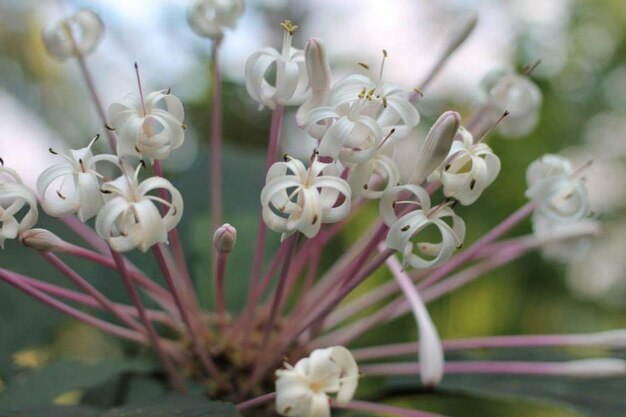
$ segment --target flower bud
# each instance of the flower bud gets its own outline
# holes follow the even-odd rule
[[[41,252],[65,252],[69,246],[69,244],[48,230],[40,228],[34,228],[26,231],[22,233],[20,239],[22,244]]]
[[[450,150],[453,141],[461,124],[461,117],[457,112],[447,111],[441,115],[431,128],[423,144],[417,161],[415,170],[410,181],[412,183],[419,184],[443,162],[447,156]]]
[[[54,25],[43,31],[42,35],[45,46],[50,54],[57,59],[63,61],[72,56],[84,55],[93,51],[102,40],[104,32],[104,25],[100,17],[93,11],[86,9],[82,9],[76,14],[58,22]]]
[[[307,73],[309,79],[312,92],[316,94],[327,91],[330,87],[331,81],[331,70],[327,59],[325,47],[320,39],[312,38],[307,43],[305,47],[305,61]]]
[[[558,374],[582,378],[597,378],[618,377],[622,377],[626,375],[626,361],[614,358],[594,358],[590,359],[576,360],[563,363],[561,371]]]
[[[213,241],[215,248],[219,253],[230,253],[233,249],[235,245],[237,237],[237,232],[235,228],[229,224],[225,223],[216,230],[214,234]]]
[[[221,37],[225,28],[234,28],[238,19],[242,13],[244,8],[244,4],[243,0],[197,0],[189,10],[188,15],[188,22],[193,31],[200,36],[216,39]]]

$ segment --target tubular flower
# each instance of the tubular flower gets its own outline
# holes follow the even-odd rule
[[[91,150],[92,145],[98,139],[97,135],[86,148],[71,150],[69,155],[60,155],[67,161],[51,166],[41,173],[37,181],[37,189],[41,197],[41,204],[46,213],[55,217],[76,214],[84,222],[96,215],[104,204],[104,200],[100,190],[100,185],[102,177],[96,170],[96,162],[107,161],[117,165],[118,158],[112,155],[99,155],[94,157]],[[55,193],[47,193],[48,189],[56,180],[60,180]],[[52,153],[59,154],[51,149]]]
[[[376,199],[381,198],[385,191],[397,185],[400,178],[400,174],[395,162],[388,156],[379,152],[372,159],[356,165],[352,167],[348,180],[352,190],[352,199],[361,196],[368,199]]]
[[[464,205],[469,205],[476,201],[482,193],[498,176],[501,166],[499,158],[495,155],[489,146],[483,143],[474,143],[472,135],[463,128],[459,128],[457,139],[453,143],[448,155],[437,171],[431,178],[439,178],[443,185],[444,194],[457,200]]]
[[[104,30],[104,24],[98,15],[92,11],[87,9],[82,9],[72,16],[60,21],[43,31],[42,36],[44,44],[50,54],[57,59],[63,61],[72,56],[86,55],[93,51],[98,45],[103,38]]]
[[[526,76],[511,71],[505,72],[500,71],[487,77],[484,83],[487,91],[487,99],[493,110],[493,117],[497,118],[507,110],[508,116],[499,123],[498,129],[503,135],[511,137],[520,137],[532,131],[538,122],[542,98],[539,88]]]
[[[457,247],[461,245],[465,236],[465,223],[459,216],[455,215],[448,203],[432,207],[428,193],[420,186],[410,184],[395,187],[385,193],[380,202],[380,212],[384,221],[390,228],[386,241],[387,247],[398,251],[403,255],[403,268],[408,264],[417,269],[427,268],[439,265],[448,260]],[[437,228],[441,237],[441,242],[415,242],[411,241],[429,226],[433,226]],[[419,206],[420,208],[398,217],[395,210],[403,204],[414,204]],[[399,196],[409,193],[417,199],[415,201],[404,197],[399,201]],[[444,219],[448,217],[452,220],[452,227]],[[415,245],[420,255],[414,253]]]
[[[37,203],[34,195],[23,183],[19,175],[12,169],[0,165],[0,248],[4,248],[4,241],[7,239],[14,239],[21,233],[31,229],[37,221],[38,217]],[[28,209],[25,214],[23,209],[27,206]]]
[[[534,217],[542,217],[553,222],[569,222],[578,220],[587,216],[590,212],[586,189],[582,180],[576,177],[569,162],[565,158],[555,155],[547,155],[532,163],[527,170],[527,182],[529,186],[525,196],[536,204]]]
[[[263,219],[270,229],[283,233],[283,239],[298,230],[310,238],[316,235],[319,231],[322,223],[332,223],[340,221],[346,217],[350,210],[351,191],[348,183],[339,177],[340,171],[336,164],[321,163],[315,158],[307,170],[301,161],[286,156],[286,162],[278,162],[271,166],[267,174],[266,183],[261,193],[261,203],[263,207]]]
[[[244,11],[244,4],[243,0],[197,0],[190,8],[187,16],[189,24],[193,31],[200,36],[216,39],[221,37],[225,28],[235,28],[238,19]]]
[[[123,162],[124,174],[115,180],[105,183],[101,189],[102,193],[111,195],[96,217],[95,227],[98,234],[109,243],[114,250],[121,252],[132,250],[137,247],[145,253],[154,243],[167,243],[167,233],[177,225],[183,215],[183,200],[178,190],[168,181],[160,177],[152,177],[138,183],[138,174],[141,164],[133,174]],[[160,189],[166,190],[170,196],[170,202],[148,193]],[[163,216],[155,203],[159,203],[168,209]]]
[[[292,37],[298,27],[287,20],[281,24],[285,31],[282,46],[281,53],[272,48],[264,48],[252,54],[247,60],[245,72],[247,90],[251,97],[259,103],[259,111],[266,106],[273,110],[278,105],[301,105],[307,98],[310,92],[303,51],[292,47]],[[274,64],[276,73],[274,86],[266,78],[267,73]]]
[[[165,90],[151,92],[144,100],[131,95],[127,96],[122,102],[112,104],[109,109],[109,117],[111,125],[118,133],[117,152],[119,156],[127,155],[145,157],[151,160],[157,159],[161,160],[167,158],[173,150],[181,146],[184,140],[184,110],[180,99]]]
[[[337,394],[336,400],[339,405],[345,405],[352,399],[357,388],[359,375],[357,364],[349,350],[342,346],[335,346],[330,348],[314,350],[309,357],[301,359],[294,366],[284,363],[286,369],[276,370],[276,409],[279,414],[290,417],[330,417],[329,394]]]

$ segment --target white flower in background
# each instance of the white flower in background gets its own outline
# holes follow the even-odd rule
[[[157,243],[164,243],[168,241],[167,233],[177,225],[183,215],[183,200],[178,190],[168,181],[160,177],[150,177],[139,184],[138,175],[141,164],[134,173],[124,161],[122,165],[124,174],[115,180],[103,184],[101,188],[102,193],[110,194],[110,198],[97,215],[95,225],[97,233],[110,244],[113,249],[119,252],[127,251],[137,248],[144,252]],[[161,189],[166,190],[170,196],[170,202],[149,193]],[[156,202],[168,210],[162,215]]]
[[[354,199],[360,196],[369,199],[376,199],[381,198],[385,191],[397,185],[400,179],[400,174],[396,164],[391,157],[381,152],[377,152],[375,156],[371,159],[353,166],[347,180],[351,187],[352,191],[352,198]]]
[[[73,56],[84,55],[88,54],[94,50],[102,40],[104,32],[104,24],[98,15],[92,11],[87,9],[82,9],[72,16],[58,22],[43,31],[42,35],[43,41],[49,53],[54,57],[62,61]]]
[[[216,39],[221,38],[225,29],[228,28],[234,29],[238,19],[244,11],[244,0],[196,0],[189,9],[187,17],[190,26],[194,32],[200,36]]]
[[[541,216],[537,216],[533,218],[533,234],[542,248],[542,253],[545,258],[551,259],[559,262],[568,263],[586,255],[591,248],[593,242],[593,238],[599,235],[601,231],[601,225],[597,220],[585,218],[570,222],[554,222]]]
[[[173,150],[181,146],[184,140],[185,130],[183,123],[184,117],[184,109],[181,100],[166,90],[151,92],[144,99],[131,95],[127,96],[122,102],[112,104],[109,109],[109,118],[111,127],[115,129],[118,135],[117,152],[119,156],[131,155],[144,158],[161,160],[167,158]]]
[[[350,210],[351,190],[347,182],[339,177],[341,170],[336,164],[328,164],[320,162],[315,157],[308,170],[301,161],[286,156],[286,162],[278,162],[272,165],[268,171],[266,178],[266,184],[261,193],[261,202],[263,209],[263,219],[269,228],[275,231],[283,233],[283,239],[294,232],[299,231],[310,238],[316,235],[319,231],[322,223],[332,223],[340,221],[346,217]],[[340,199],[344,199],[339,204],[335,205]]]
[[[24,185],[19,175],[12,169],[0,165],[0,248],[4,248],[4,241],[7,239],[14,239],[21,233],[31,229],[37,221],[38,217],[37,202],[35,197],[31,191]],[[28,211],[24,212],[24,207],[28,207]]]
[[[390,228],[386,241],[387,248],[396,250],[403,255],[403,267],[408,264],[417,269],[427,268],[439,265],[448,260],[457,247],[461,245],[465,237],[465,222],[453,212],[449,202],[431,208],[430,195],[420,186],[410,184],[395,187],[385,193],[380,202],[380,212],[384,221]],[[423,230],[430,226],[434,226],[438,231],[442,239],[438,242],[414,242]],[[408,212],[400,217],[396,214],[397,210],[402,210],[408,205],[418,205],[419,209]],[[450,219],[452,226],[445,222],[446,217]],[[410,199],[410,195],[414,196],[415,200]]]
[[[411,183],[420,184],[444,161],[449,154],[452,144],[461,124],[461,120],[460,116],[457,112],[447,111],[442,114],[432,126],[425,140],[420,148],[419,155],[415,164],[414,170],[410,180]]]
[[[330,417],[329,394],[336,394],[336,400],[339,405],[346,405],[353,397],[357,387],[359,375],[357,364],[349,350],[342,346],[335,346],[324,349],[314,350],[309,357],[301,359],[294,366],[284,363],[285,369],[276,370],[276,410],[281,415],[291,417]]]
[[[499,123],[498,130],[502,135],[510,137],[520,137],[532,131],[538,122],[542,98],[541,91],[527,76],[510,71],[498,71],[487,76],[484,82],[488,103],[491,109],[494,120],[507,110],[508,116]]]
[[[96,136],[87,147],[76,150],[71,150],[69,155],[59,154],[51,149],[52,153],[63,157],[65,161],[51,166],[42,172],[37,180],[37,189],[41,197],[41,204],[45,212],[51,216],[56,217],[75,214],[84,222],[96,215],[105,202],[100,189],[102,177],[96,170],[96,162],[107,161],[117,166],[119,158],[113,155],[99,155],[94,157],[90,149],[99,136]],[[52,192],[48,192],[53,182],[59,186]]]
[[[556,155],[546,155],[540,159],[533,162],[527,170],[527,182],[529,186],[525,195],[536,205],[534,216],[543,217],[553,222],[570,222],[585,218],[590,212],[586,189],[582,180],[576,177],[568,160]]]
[[[438,179],[442,182],[444,194],[457,200],[464,205],[469,205],[476,201],[482,193],[498,176],[501,166],[499,158],[495,155],[489,146],[483,143],[474,143],[473,137],[467,130],[461,127],[458,132],[457,139],[453,142],[448,156],[440,166],[438,170],[431,176],[432,180]]]
[[[306,69],[304,51],[291,47],[293,35],[298,27],[287,20],[281,24],[285,32],[283,38],[282,51],[280,52],[272,48],[264,48],[252,54],[246,62],[245,74],[247,91],[254,100],[258,102],[260,111],[266,106],[273,110],[278,105],[301,105],[308,97],[310,93],[309,82]],[[272,67],[275,71],[275,82],[271,83],[266,78]]]

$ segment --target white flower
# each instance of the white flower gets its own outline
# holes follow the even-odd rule
[[[108,242],[113,249],[119,252],[128,251],[137,247],[145,253],[154,244],[167,242],[167,233],[177,225],[183,215],[183,200],[178,190],[168,181],[160,177],[151,177],[139,183],[137,178],[141,164],[134,173],[127,165],[122,163],[124,174],[115,180],[105,183],[101,188],[103,193],[112,195],[96,217],[95,227],[98,234]],[[166,190],[170,196],[170,202],[159,197],[148,193],[160,189]],[[162,215],[155,202],[167,208],[166,212]]]
[[[72,56],[84,55],[93,51],[98,45],[102,39],[104,32],[104,25],[99,16],[92,11],[87,9],[82,9],[75,14],[57,23],[43,31],[42,35],[44,43],[49,53],[54,57],[60,60],[65,60]]]
[[[244,8],[244,4],[243,0],[197,0],[190,8],[187,16],[189,24],[193,31],[200,36],[216,39],[221,37],[225,28],[235,28],[237,20],[243,12]]]
[[[297,230],[310,238],[318,233],[322,223],[332,223],[340,221],[346,217],[350,210],[351,191],[349,185],[339,177],[340,171],[338,165],[322,163],[314,159],[307,170],[301,161],[286,156],[286,162],[278,162],[272,165],[268,171],[266,178],[266,184],[261,193],[261,203],[263,207],[263,219],[270,229],[283,233],[283,239]],[[344,199],[338,206],[334,205],[340,198]]]
[[[380,202],[380,212],[384,221],[390,228],[386,241],[387,247],[398,251],[403,255],[403,267],[408,264],[417,269],[427,268],[439,265],[447,261],[451,256],[455,249],[461,245],[465,236],[465,223],[460,217],[456,215],[447,203],[431,208],[430,195],[420,186],[410,184],[395,187],[385,193]],[[421,232],[429,226],[433,226],[439,231],[441,242],[413,242]],[[411,211],[398,219],[396,211],[404,208],[408,204],[419,205],[419,209]],[[444,218],[450,218],[452,226],[445,222]],[[407,193],[415,197],[415,200],[410,199]],[[421,255],[414,253],[415,246]],[[402,200],[399,199],[402,194]]]
[[[292,47],[292,37],[298,27],[288,21],[281,24],[285,31],[281,53],[272,48],[264,48],[252,54],[246,62],[245,74],[247,91],[254,100],[258,102],[260,111],[266,106],[273,110],[278,105],[301,105],[307,98],[310,92],[303,51]],[[272,85],[266,78],[268,71],[275,66],[275,81]]]
[[[460,128],[457,137],[453,143],[447,158],[432,177],[434,179],[438,178],[442,183],[444,194],[457,200],[464,205],[469,205],[476,201],[482,193],[496,178],[500,171],[501,164],[499,159],[493,152],[489,146],[483,143],[474,143],[472,135],[465,128]]]
[[[349,350],[342,346],[335,346],[324,349],[318,349],[313,351],[308,358],[300,359],[294,367],[286,363],[284,365],[286,369],[276,370],[276,411],[281,415],[291,417],[330,417],[329,394],[337,394],[336,400],[339,405],[346,405],[353,397],[357,387],[359,377],[357,364]]]
[[[66,161],[50,166],[39,175],[37,182],[37,189],[41,197],[41,204],[45,212],[50,215],[56,217],[75,214],[84,222],[96,215],[104,204],[104,200],[100,190],[101,175],[96,171],[96,162],[107,161],[117,165],[118,157],[111,155],[103,155],[93,156],[91,150],[92,145],[98,139],[97,135],[86,148],[75,150],[70,150],[70,155],[61,155]],[[48,191],[49,187],[58,180],[58,187],[53,194]],[[53,154],[59,154],[52,150]]]
[[[546,258],[565,263],[578,259],[584,256],[591,248],[593,238],[599,234],[601,230],[600,224],[597,220],[585,218],[569,222],[554,222],[542,216],[535,216],[533,219],[533,234],[542,247],[542,254]]]
[[[544,217],[553,222],[569,222],[578,220],[587,216],[590,211],[585,185],[581,179],[575,177],[570,163],[566,159],[556,155],[547,155],[532,163],[527,170],[527,180],[529,187],[526,192],[526,197],[530,199],[536,206],[534,215]]]
[[[184,117],[184,110],[180,99],[165,90],[151,92],[144,100],[131,95],[127,96],[121,103],[113,103],[109,109],[109,117],[111,126],[115,129],[118,135],[117,152],[119,156],[129,155],[161,160],[167,158],[173,150],[183,145],[185,131],[183,123]]]
[[[7,239],[14,239],[21,233],[31,229],[37,221],[38,217],[37,203],[34,195],[23,183],[19,175],[14,170],[0,165],[0,248],[4,248],[4,241]],[[23,210],[27,205],[28,211]]]
[[[395,162],[388,156],[378,151],[373,158],[352,167],[348,178],[348,182],[351,186],[353,199],[360,196],[369,199],[378,199],[390,188],[398,185],[400,174]]]
[[[526,76],[510,71],[501,71],[489,75],[484,82],[487,92],[487,100],[490,105],[493,120],[497,119],[507,110],[508,116],[499,123],[498,129],[501,134],[511,137],[520,137],[532,131],[538,122],[542,98],[539,88]]]

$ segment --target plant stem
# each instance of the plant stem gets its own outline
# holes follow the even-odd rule
[[[255,398],[236,404],[237,411],[243,411],[250,408],[268,403],[272,401],[276,398],[276,392],[265,394]]]
[[[127,268],[123,256],[111,248],[111,254],[117,265],[120,274],[133,303],[137,309],[137,312],[147,331],[149,339],[152,345],[160,359],[163,365],[164,369],[173,388],[182,393],[186,392],[182,380],[176,371],[171,361],[162,348],[160,341],[153,324],[147,316],[145,308],[137,291]]]
[[[225,325],[226,315],[227,314],[225,292],[225,272],[229,253],[217,252],[217,257],[215,299],[216,312],[218,317],[218,324],[221,329]]]
[[[210,175],[211,181],[211,223],[212,231],[214,231],[221,225],[222,213],[222,107],[222,103],[221,82],[219,68],[219,50],[221,43],[221,37],[213,41],[210,65],[212,76],[212,90],[211,113],[211,140],[210,144],[211,154],[211,171]]]

